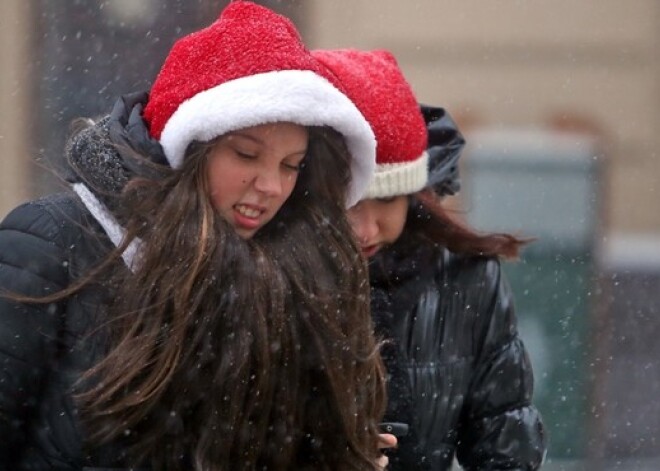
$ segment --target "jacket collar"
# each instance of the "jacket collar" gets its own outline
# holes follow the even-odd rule
[[[405,282],[419,274],[423,267],[427,266],[432,260],[433,245],[417,236],[404,233],[393,245],[384,248],[369,261],[369,271],[371,284],[376,287],[389,286],[396,286]]]

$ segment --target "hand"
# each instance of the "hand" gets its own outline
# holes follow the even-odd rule
[[[397,443],[397,439],[394,435],[390,434],[379,434],[379,448],[382,449],[392,448],[396,447]],[[379,457],[377,461],[377,465],[383,470],[388,466],[389,460],[387,456],[383,454]]]

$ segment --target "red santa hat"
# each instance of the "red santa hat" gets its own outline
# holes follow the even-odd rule
[[[403,75],[393,55],[387,51],[382,50],[370,51],[361,51],[350,49],[316,50],[311,53],[332,70],[342,83],[348,94],[369,122],[375,134],[377,142],[377,167],[375,175],[364,198],[380,198],[414,193],[426,185],[428,178],[427,131],[425,121],[411,87]]]
[[[206,141],[238,129],[273,122],[291,122],[303,125],[325,125],[333,128],[344,136],[351,155],[352,180],[346,204],[350,206],[362,198],[375,168],[375,139],[369,124],[354,103],[347,97],[338,81],[305,47],[293,24],[286,18],[249,1],[235,1],[230,3],[211,26],[182,38],[175,43],[153,85],[143,115],[152,136],[160,141],[166,157],[173,168],[179,167],[189,144],[194,141]]]

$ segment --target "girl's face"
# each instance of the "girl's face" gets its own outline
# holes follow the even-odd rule
[[[216,210],[233,226],[242,238],[248,239],[273,218],[291,194],[295,186],[302,161],[306,153],[308,142],[308,130],[303,126],[291,123],[281,122],[251,127],[228,133],[217,140],[209,153],[208,174],[211,201]]]
[[[408,208],[408,198],[405,194],[395,197],[363,200],[348,210],[348,219],[357,237],[364,257],[368,258],[373,256],[383,247],[396,241],[402,233],[406,220]]]

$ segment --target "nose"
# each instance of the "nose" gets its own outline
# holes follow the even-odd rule
[[[379,228],[378,221],[374,214],[367,205],[358,204],[348,211],[348,218],[358,242],[363,245],[375,243],[379,232]]]
[[[254,188],[259,192],[271,196],[281,196],[283,187],[281,179],[281,174],[279,169],[261,169],[256,176],[254,182]]]

